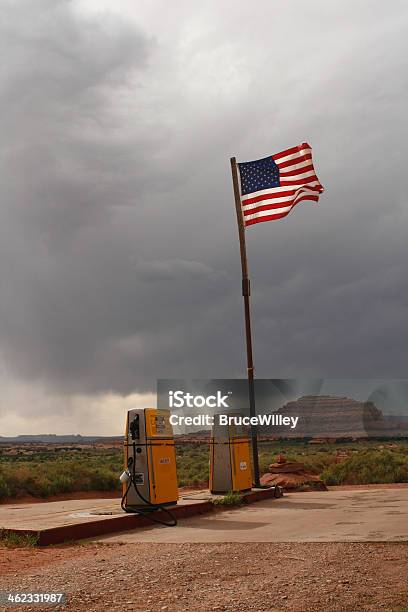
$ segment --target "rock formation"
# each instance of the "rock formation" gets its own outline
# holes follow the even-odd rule
[[[320,479],[320,477],[307,471],[304,464],[300,462],[293,462],[287,461],[285,457],[279,454],[276,463],[269,464],[268,472],[261,477],[261,485],[278,485],[287,490],[301,489],[304,490],[327,490],[326,486]]]
[[[289,437],[358,438],[372,436],[391,436],[408,435],[408,424],[402,416],[400,419],[383,416],[382,412],[370,401],[364,402],[345,397],[323,396],[304,396],[294,401],[289,402],[275,412],[286,417],[300,417],[296,429],[290,429],[290,427],[266,427],[261,429],[261,434],[276,434],[282,437]]]

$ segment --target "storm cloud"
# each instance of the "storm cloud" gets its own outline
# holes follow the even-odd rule
[[[303,202],[287,219],[248,228],[247,243],[251,278],[255,363],[258,377],[406,377],[408,290],[406,273],[408,213],[405,180],[408,5],[404,2],[357,1],[353,3],[314,1],[305,6],[293,1],[258,2],[255,8],[237,2],[178,3],[170,8],[166,2],[124,2],[45,0],[3,2],[0,9],[0,43],[3,62],[0,72],[0,278],[1,282],[0,333],[1,379],[16,388],[41,385],[43,397],[62,397],[145,394],[154,391],[157,378],[228,378],[246,375],[238,243],[228,157],[247,162],[305,141],[311,142],[318,176],[326,190],[317,206]],[[58,401],[44,401],[44,415],[58,410]],[[30,406],[23,411],[29,423]]]

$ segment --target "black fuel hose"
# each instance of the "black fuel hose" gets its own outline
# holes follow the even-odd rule
[[[130,458],[128,462],[128,471],[130,478],[126,490],[121,499],[121,509],[127,513],[131,513],[138,514],[147,518],[151,521],[158,524],[169,527],[173,527],[177,525],[177,519],[172,512],[161,504],[153,504],[142,495],[138,488],[135,478],[135,462],[133,458]],[[138,497],[146,504],[147,508],[145,509],[133,506],[125,506],[125,500],[132,484],[133,484]],[[160,510],[170,517],[171,522],[167,522],[151,515],[150,513],[157,510]],[[132,464],[132,471],[129,470],[130,466],[130,460]],[[135,455],[135,448],[134,450],[134,457]]]

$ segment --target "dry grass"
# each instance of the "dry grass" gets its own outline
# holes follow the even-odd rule
[[[66,493],[90,491],[115,491],[120,489],[118,477],[123,468],[122,449],[96,447],[63,449],[50,447],[47,451],[42,450],[27,456],[23,448],[20,453],[10,456],[0,452],[0,500],[27,496],[46,497]],[[408,441],[381,442],[377,441],[330,444],[314,446],[302,441],[260,442],[260,460],[261,472],[267,471],[268,465],[275,460],[278,453],[282,453],[290,460],[303,462],[311,473],[320,474],[328,485],[408,482]],[[208,445],[195,443],[177,446],[177,465],[179,486],[196,486],[208,483],[209,457]],[[336,463],[337,451],[342,451],[347,457],[345,461]]]

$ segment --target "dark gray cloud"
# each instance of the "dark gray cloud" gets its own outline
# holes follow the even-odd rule
[[[408,304],[406,269],[408,213],[405,183],[408,6],[403,2],[358,1],[348,4],[318,0],[302,8],[298,2],[260,2],[256,11],[233,3],[181,4],[164,20],[165,3],[155,2],[140,19],[125,2],[118,14],[83,9],[87,3],[43,0],[2,3],[0,21],[1,67],[0,352],[8,374],[17,380],[37,382],[60,394],[131,393],[153,390],[156,378],[240,377],[245,373],[239,257],[229,171],[230,154],[247,161],[307,140],[314,146],[315,165],[326,191],[317,207],[305,202],[287,219],[250,228],[247,235],[253,291],[254,342],[257,374],[264,377],[405,377]]]

